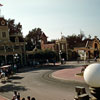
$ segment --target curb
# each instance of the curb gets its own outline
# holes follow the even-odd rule
[[[84,82],[84,80],[82,80],[72,77],[66,78],[58,76],[57,77],[54,73],[58,72],[56,71],[50,74],[52,75],[49,75],[53,78],[61,80],[68,81],[80,82]],[[80,77],[80,76],[75,75],[75,76]]]
[[[72,79],[67,79],[59,77],[53,75],[53,72],[50,76],[55,79],[61,80],[64,81],[69,81],[78,82],[82,82],[83,84],[84,81]]]

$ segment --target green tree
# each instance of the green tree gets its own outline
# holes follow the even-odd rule
[[[52,59],[56,58],[57,55],[55,51],[50,50],[46,50],[44,51],[45,59],[53,60]]]
[[[72,49],[75,47],[80,45],[80,43],[81,45],[85,37],[85,35],[81,33],[77,35],[74,34],[70,36],[68,34],[67,38],[68,46],[71,50]]]
[[[41,38],[41,36],[44,32],[39,28],[34,28],[36,29],[32,29],[31,32],[30,30],[27,36],[25,38],[26,41],[28,45],[27,44],[28,47],[26,48],[31,48],[32,45],[34,49],[34,47],[35,47],[39,49],[41,48],[40,42]],[[30,45],[29,46],[29,44],[30,44]]]
[[[8,22],[9,33],[12,34],[22,33],[21,34],[23,33],[21,32],[22,30],[22,24],[21,26],[20,22],[17,24],[15,24],[15,20],[13,19],[8,19],[7,23]]]
[[[38,61],[43,59],[44,57],[44,52],[42,50],[38,50],[34,52],[33,55],[34,59],[38,60]]]
[[[41,50],[38,50],[33,53],[33,59],[34,57],[35,61],[39,61],[41,64],[45,63],[47,59],[51,62],[55,62],[57,57],[57,56],[56,52],[55,52],[51,50],[43,50],[45,51]]]

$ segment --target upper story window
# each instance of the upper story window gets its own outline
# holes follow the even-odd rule
[[[6,32],[2,32],[2,37],[5,38],[6,38]]]

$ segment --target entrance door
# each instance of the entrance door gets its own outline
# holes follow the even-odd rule
[[[97,50],[98,51],[94,51],[94,57],[99,57],[99,51]]]

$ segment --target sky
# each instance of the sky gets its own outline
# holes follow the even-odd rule
[[[76,34],[76,35],[80,33],[80,30],[82,30],[86,36],[91,35],[92,37],[97,36],[100,38],[100,0],[0,0],[0,3],[4,6],[0,7],[1,11],[1,15],[2,15],[7,19],[12,18],[10,19],[15,19],[15,21],[16,25],[19,21],[21,23],[23,28],[22,29],[23,34],[25,37],[28,33],[30,31],[35,28],[41,28],[43,32],[47,35],[49,40],[55,39],[59,39],[61,37],[61,33],[62,31],[62,35],[66,36],[74,34]]]

